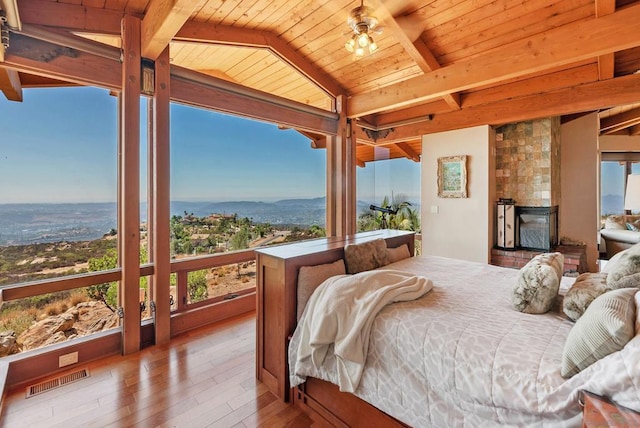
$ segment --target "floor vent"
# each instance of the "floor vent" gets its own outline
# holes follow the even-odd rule
[[[33,385],[29,386],[27,389],[26,398],[32,397],[58,387],[89,377],[89,373],[88,369],[82,369],[66,374],[62,375],[58,378],[52,379]]]

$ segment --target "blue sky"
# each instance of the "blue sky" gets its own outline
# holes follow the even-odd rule
[[[97,202],[114,201],[116,197],[117,115],[117,100],[105,90],[93,88],[58,88],[54,89],[26,89],[23,103],[10,102],[0,95],[0,203],[39,202]],[[274,125],[174,104],[171,111],[171,199],[189,201],[255,200],[270,201],[285,198],[303,198],[325,196],[326,150],[311,150],[309,140],[293,130],[280,130]],[[365,168],[357,168],[359,200],[378,201],[392,192],[405,194],[412,201],[419,201],[420,164],[404,159],[371,163]],[[146,127],[142,126],[141,142],[143,163],[146,156]],[[145,100],[141,108],[143,125],[146,121]],[[142,164],[142,176],[146,176],[146,166]],[[143,194],[146,185],[143,177],[141,184]]]

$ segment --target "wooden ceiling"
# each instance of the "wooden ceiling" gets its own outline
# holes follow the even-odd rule
[[[481,124],[497,125],[514,121],[589,112],[601,112],[602,132],[640,136],[640,0],[466,0],[369,0],[364,3],[372,8],[382,27],[382,33],[372,35],[380,49],[357,60],[344,46],[349,34],[347,19],[357,0],[19,0],[18,13],[24,30],[47,27],[75,34],[113,46],[119,46],[120,21],[125,12],[142,17],[143,55],[154,60],[169,43],[172,64],[325,110],[335,109],[335,95],[346,95],[346,113],[356,127],[359,164],[385,157],[405,157],[419,161],[421,135]],[[9,61],[0,71],[0,88],[9,99],[19,99],[21,88],[49,84],[12,69]],[[310,135],[315,146],[322,147],[321,136]],[[5,52],[0,48],[0,68]],[[12,0],[0,0],[6,6]]]

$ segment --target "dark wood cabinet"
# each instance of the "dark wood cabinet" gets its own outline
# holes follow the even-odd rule
[[[414,244],[415,236],[413,232],[390,230],[380,230],[339,237],[333,237],[311,240],[256,250],[257,294],[256,375],[275,395],[285,401],[290,401],[287,354],[288,339],[293,334],[296,324],[297,275],[300,267],[329,263],[344,257],[344,247],[348,244],[365,242],[380,238],[385,239],[389,248],[394,248],[406,243],[409,247],[410,255],[414,255]]]

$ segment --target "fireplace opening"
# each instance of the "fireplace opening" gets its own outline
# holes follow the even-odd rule
[[[515,223],[516,247],[524,249],[547,251],[554,249],[558,244],[558,206],[542,207],[516,206],[516,219]]]

